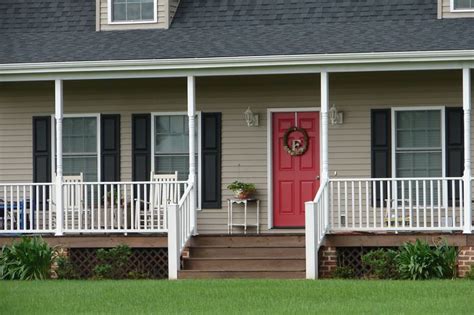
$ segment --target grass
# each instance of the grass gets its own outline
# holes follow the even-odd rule
[[[341,280],[303,281],[216,280],[211,281],[44,281],[18,282],[0,281],[0,314],[75,314],[80,313],[141,314],[191,314],[199,313],[226,314],[282,314],[286,313],[299,314],[317,313],[334,314],[386,314],[390,313],[419,314],[455,314],[472,313],[474,309],[474,282],[465,280],[412,282],[404,281],[345,281]]]

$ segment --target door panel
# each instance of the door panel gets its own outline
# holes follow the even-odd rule
[[[304,203],[313,199],[319,187],[319,180],[318,178],[320,169],[319,150],[320,145],[319,138],[319,113],[315,112],[289,112],[287,113],[273,113],[272,118],[272,148],[273,155],[272,159],[273,165],[273,223],[275,227],[304,227],[305,221],[305,207]],[[309,143],[307,152],[300,156],[292,156],[283,149],[283,140],[286,130],[294,126],[299,126],[307,131],[309,139]],[[303,140],[303,135],[297,131],[289,135],[288,144],[295,140]]]

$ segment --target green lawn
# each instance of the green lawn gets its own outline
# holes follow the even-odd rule
[[[418,314],[448,313],[453,314],[474,313],[474,282],[465,280],[413,282],[401,281],[295,281],[218,280],[214,281],[52,281],[17,282],[0,281],[0,314],[70,314],[79,313],[148,314],[205,313],[223,314],[254,313],[266,314],[285,313],[301,314],[316,313],[349,314],[357,313],[372,314],[393,313]]]

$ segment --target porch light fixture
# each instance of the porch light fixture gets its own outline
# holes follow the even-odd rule
[[[338,111],[335,105],[336,104],[333,104],[330,109],[329,112],[329,120],[331,125],[339,125],[343,124],[343,113]]]
[[[248,127],[258,127],[259,125],[259,116],[258,114],[254,114],[250,108],[249,106],[246,111],[244,113],[245,120]]]

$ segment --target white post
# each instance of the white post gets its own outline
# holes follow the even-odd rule
[[[196,145],[195,141],[196,129],[196,102],[195,81],[195,77],[189,76],[187,79],[187,96],[188,100],[187,103],[189,128],[189,183],[193,185],[190,198],[191,215],[190,219],[193,225],[193,235],[197,235],[197,217],[196,208],[197,210],[196,201],[196,159],[195,161],[196,153]]]
[[[472,192],[471,181],[472,174],[471,173],[471,102],[471,85],[470,68],[463,68],[463,99],[464,121],[464,195],[464,233],[468,234],[472,234],[472,201],[471,196]]]
[[[306,279],[317,279],[318,275],[318,255],[316,242],[317,232],[317,224],[315,221],[316,211],[315,202],[305,202],[305,216],[306,228],[305,232],[306,268]]]
[[[168,268],[169,280],[176,280],[178,277],[178,271],[180,267],[180,254],[178,244],[178,221],[177,217],[178,205],[172,204],[168,206]]]
[[[63,147],[62,143],[63,125],[63,81],[58,79],[59,80],[55,80],[55,107],[56,135],[56,169],[55,190],[56,220],[56,235],[63,235],[63,189],[62,185],[63,181]]]
[[[325,184],[329,179],[329,157],[328,132],[329,124],[328,120],[329,102],[329,74],[326,72],[322,72],[321,75],[321,134],[322,132],[321,139],[322,143],[321,148],[322,165],[321,184]],[[322,211],[324,211],[324,215],[320,217],[328,218],[329,216],[328,212],[329,210],[328,202],[323,203]],[[327,201],[329,200],[329,190],[326,189],[322,198]],[[326,221],[324,228],[326,228]]]
[[[322,143],[321,148],[322,166],[321,183],[328,179],[329,175],[329,169],[328,146],[328,121],[329,99],[329,76],[327,72],[322,72],[321,75],[321,134],[322,132],[321,139]]]

